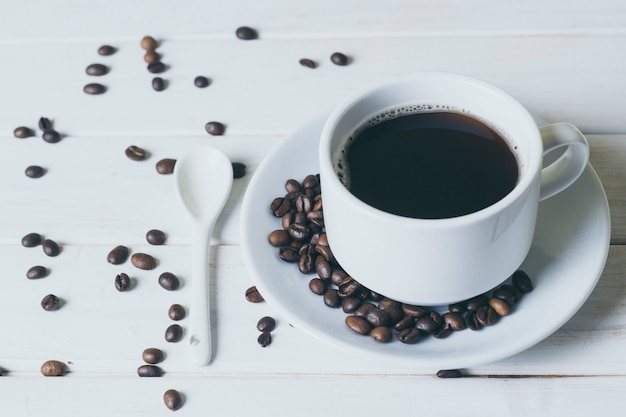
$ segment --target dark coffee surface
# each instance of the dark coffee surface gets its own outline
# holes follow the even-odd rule
[[[516,159],[506,142],[493,130],[479,121],[461,114],[440,112],[436,113],[418,113],[406,115],[384,121],[361,132],[347,150],[347,161],[350,178],[350,190],[355,196],[372,206],[387,212],[407,217],[431,219],[455,217],[475,212],[494,204],[505,196],[515,187],[518,176],[518,167]]]

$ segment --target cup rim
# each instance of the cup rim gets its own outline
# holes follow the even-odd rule
[[[535,120],[525,107],[512,96],[496,86],[480,79],[452,72],[432,72],[428,71],[405,74],[360,90],[344,99],[339,105],[334,108],[326,120],[320,136],[319,154],[320,176],[325,172],[334,172],[333,153],[331,146],[332,135],[339,120],[357,103],[365,99],[369,96],[391,86],[414,81],[418,79],[430,79],[430,82],[439,82],[453,79],[473,84],[494,94],[511,105],[517,108],[520,117],[526,118],[525,123],[536,126]],[[398,223],[418,224],[422,227],[452,228],[464,224],[477,222],[490,217],[508,207],[525,195],[539,175],[544,147],[540,146],[537,152],[526,161],[525,175],[521,176],[514,188],[505,196],[492,205],[471,213],[449,218],[429,219],[407,217],[387,212],[371,206],[352,194],[343,184],[336,175],[331,175],[327,178],[322,179],[326,187],[331,186],[350,202],[352,208],[363,211],[372,216]],[[537,126],[536,134],[541,143],[540,133]]]

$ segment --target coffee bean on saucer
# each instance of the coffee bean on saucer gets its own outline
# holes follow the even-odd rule
[[[165,243],[166,237],[165,233],[163,231],[156,229],[150,229],[146,234],[146,239],[149,244],[154,245],[161,245]]]
[[[198,76],[194,78],[194,85],[199,88],[205,88],[210,84],[210,80],[207,77],[203,76]]]
[[[85,70],[88,75],[93,76],[102,76],[108,73],[109,69],[106,65],[97,63],[95,63],[87,66]]]
[[[179,321],[185,318],[186,314],[186,312],[183,306],[179,304],[173,304],[169,307],[168,312],[168,316],[171,320],[175,321]]]
[[[248,302],[255,303],[259,303],[264,301],[263,297],[262,296],[256,287],[257,286],[252,286],[247,289],[245,293],[245,297]]]
[[[173,173],[175,168],[176,160],[176,159],[167,158],[159,160],[156,164],[156,169],[159,174],[164,175],[169,175]]]
[[[157,364],[163,361],[165,356],[162,350],[155,348],[146,348],[142,353],[142,357],[143,361],[149,364]]]
[[[168,342],[172,343],[176,343],[182,340],[183,334],[184,333],[183,329],[180,325],[176,324],[172,324],[166,329],[165,334],[165,340]]]
[[[24,247],[33,247],[37,246],[41,243],[43,239],[41,235],[38,233],[32,232],[34,233],[29,233],[22,238],[21,242]]]
[[[137,368],[137,373],[139,377],[161,377],[164,373],[162,369],[158,366],[150,364],[146,364],[148,365],[142,365]]]
[[[184,402],[183,395],[182,397],[181,393],[174,389],[170,389],[164,392],[163,399],[166,407],[171,410],[175,411],[179,409],[183,406]]]
[[[121,274],[116,275],[114,283],[115,287],[118,291],[122,292],[126,291],[130,289],[132,285],[132,279],[125,273],[119,273]]]
[[[162,73],[166,71],[166,66],[163,62],[159,61],[155,62],[153,62],[147,65],[147,71],[153,74],[158,74]]]
[[[39,265],[37,265],[30,268],[29,269],[26,274],[27,278],[32,280],[33,279],[38,279],[46,277],[48,275],[48,271],[46,267]]]
[[[107,258],[107,262],[114,265],[118,265],[124,263],[127,259],[129,255],[130,251],[127,247],[122,245],[118,245],[108,253]]]
[[[505,316],[509,314],[510,310],[510,308],[507,302],[499,298],[493,298],[489,299],[489,304],[494,311],[500,316]]]
[[[489,305],[487,305],[479,308],[476,312],[476,319],[480,325],[484,327],[492,325],[497,321],[499,317],[495,310]]]
[[[46,131],[42,134],[42,139],[48,143],[57,143],[62,139],[61,135],[55,130],[51,129]]]
[[[345,322],[348,327],[355,332],[362,335],[368,335],[372,327],[364,318],[356,316],[348,316],[345,318]]]
[[[166,290],[173,291],[177,290],[180,286],[180,281],[178,277],[172,273],[168,272],[164,272],[159,276],[158,281],[160,286]]]
[[[345,66],[349,64],[349,58],[344,54],[340,52],[336,52],[332,54],[330,58],[333,63],[339,66]]]
[[[163,78],[159,77],[154,77],[151,84],[153,89],[158,92],[163,91],[166,87],[166,82]]]
[[[258,336],[257,341],[260,346],[264,348],[270,345],[272,341],[272,336],[270,332],[263,332]]]
[[[14,136],[17,138],[22,139],[30,137],[35,136],[35,132],[31,129],[27,127],[22,126],[18,127],[14,130]]]
[[[225,131],[225,125],[221,123],[216,121],[212,121],[207,123],[206,122],[205,128],[206,130],[210,135],[217,136],[223,135]]]
[[[242,26],[236,29],[236,37],[242,40],[253,40],[258,38],[258,34],[255,29],[246,26]]]
[[[451,370],[439,370],[435,375],[439,378],[459,378],[463,377],[463,375],[461,371],[457,369],[453,369]]]
[[[83,90],[86,94],[93,95],[99,95],[105,93],[107,89],[104,85],[97,83],[89,83],[84,86]]]
[[[513,285],[523,293],[527,293],[533,291],[533,285],[531,280],[525,271],[518,270],[512,275]]]
[[[397,337],[399,341],[405,344],[413,344],[417,343],[420,339],[422,334],[421,330],[414,327],[412,327],[400,331]]]
[[[128,147],[127,147],[125,151],[125,155],[130,159],[136,161],[141,161],[146,159],[147,155],[146,151],[138,146],[132,145]]]
[[[110,45],[103,45],[98,48],[97,53],[102,56],[108,56],[112,55],[116,52],[116,48]]]
[[[270,332],[274,330],[276,325],[276,322],[274,318],[267,316],[260,318],[257,324],[257,330],[261,331],[262,332]]]
[[[312,60],[307,58],[303,58],[299,60],[300,65],[304,66],[305,67],[313,69],[316,68],[316,64],[315,61]]]
[[[244,177],[246,173],[246,168],[247,168],[245,164],[238,162],[234,162],[232,163],[233,173],[233,177],[234,179],[238,179]]]
[[[136,253],[131,256],[131,263],[136,267],[143,270],[151,270],[157,267],[157,263],[156,259],[152,256],[148,254],[144,253]]]
[[[375,340],[382,343],[390,343],[393,339],[393,334],[390,328],[386,326],[377,326],[372,329],[369,334]]]
[[[158,46],[158,42],[151,36],[144,36],[141,41],[140,43],[141,47],[145,50],[152,50],[157,48]]]
[[[50,239],[45,239],[42,243],[42,247],[44,252],[47,256],[54,257],[60,254],[60,246],[54,241]]]
[[[40,370],[43,375],[47,377],[50,376],[64,376],[67,371],[65,364],[59,361],[53,360],[48,360],[42,364]]]
[[[44,310],[49,311],[53,311],[58,310],[61,306],[62,302],[61,299],[56,296],[52,294],[45,295],[41,302],[41,306]]]
[[[29,177],[30,178],[34,178],[34,179],[42,177],[45,173],[46,172],[44,168],[40,166],[36,165],[30,165],[32,166],[28,166],[25,170],[25,175]]]

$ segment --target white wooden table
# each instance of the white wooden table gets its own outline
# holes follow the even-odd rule
[[[385,1],[190,1],[158,0],[153,2],[44,0],[4,3],[0,15],[0,364],[0,413],[4,416],[152,416],[170,413],[162,401],[163,392],[173,387],[184,395],[183,415],[363,415],[411,413],[430,415],[616,415],[626,403],[626,277],[625,268],[626,218],[624,184],[626,152],[626,55],[626,6],[619,0],[582,1]],[[251,304],[243,296],[253,282],[241,255],[239,232],[241,202],[249,180],[264,157],[290,133],[326,111],[354,90],[394,75],[421,70],[455,71],[482,78],[510,92],[534,113],[547,120],[573,122],[589,137],[592,163],[605,187],[611,209],[612,244],[605,270],[594,292],[571,320],[547,339],[513,357],[463,370],[467,378],[441,379],[414,369],[367,361],[321,342],[291,325],[267,303]],[[191,226],[176,197],[173,177],[156,173],[155,165],[161,158],[179,158],[194,145],[213,144],[235,161],[247,165],[247,176],[237,180],[214,235],[214,311],[217,336],[215,360],[201,369],[188,363],[184,341],[168,344],[162,335],[171,322],[165,313],[173,302],[187,306],[190,295]],[[154,92],[139,43],[145,34],[159,39],[168,87]],[[106,262],[106,254],[117,244],[158,258],[158,269],[142,272],[128,263],[116,267]],[[138,378],[136,370],[146,347],[160,347],[166,354],[161,378]],[[21,245],[21,237],[34,231],[58,242],[63,250],[57,258]],[[265,349],[257,345],[256,321],[266,314],[278,320],[273,343]],[[65,137],[57,144],[44,143],[36,123],[45,115]],[[63,361],[70,372],[62,378],[44,378],[38,368],[48,359]],[[157,277],[163,271],[175,272],[184,282],[180,290],[168,292],[157,285]],[[112,280],[121,271],[135,277],[137,285],[125,294],[116,291]],[[66,303],[59,311],[45,312],[38,304],[48,292],[62,297]],[[168,233],[165,246],[148,246],[144,234],[155,227]],[[123,152],[130,145],[142,146],[151,154],[143,163],[129,160]],[[235,38],[235,28],[245,25],[256,28],[259,38],[250,42]],[[44,279],[28,280],[24,274],[33,265],[45,265],[51,273]],[[100,78],[86,75],[85,68],[96,61],[107,65],[111,72]],[[214,119],[227,125],[224,136],[208,136],[203,126]],[[96,81],[108,86],[105,95],[85,95],[83,85]],[[37,137],[16,140],[12,131],[20,125],[36,129]],[[27,178],[24,168],[39,164],[48,170],[40,179]],[[339,50],[353,61],[343,68],[330,62],[329,56]],[[211,78],[211,86],[201,90],[192,83],[197,74]],[[116,54],[102,58],[96,50],[105,43],[117,47]],[[317,61],[315,70],[299,65],[301,57]]]

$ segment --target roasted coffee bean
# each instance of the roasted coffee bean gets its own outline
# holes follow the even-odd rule
[[[252,286],[247,289],[245,293],[245,297],[248,302],[255,303],[259,303],[264,301],[264,299],[256,287],[257,286]]]
[[[481,307],[488,305],[489,301],[489,299],[484,293],[480,295],[472,298],[466,301],[465,303],[467,310],[471,310],[475,311],[479,309]]]
[[[483,327],[478,320],[476,316],[476,311],[474,310],[468,310],[465,314],[464,318],[466,322],[468,328],[475,331],[480,329]]]
[[[305,190],[308,189],[313,189],[319,186],[319,177],[316,175],[308,175],[303,179],[302,184]]]
[[[400,342],[407,344],[413,344],[418,342],[421,337],[422,332],[418,329],[414,327],[408,328],[400,331],[397,337]]]
[[[312,60],[307,58],[303,58],[299,60],[300,65],[304,66],[305,67],[313,69],[316,68],[316,64],[315,61]]]
[[[48,256],[53,257],[55,257],[59,255],[61,250],[59,244],[54,241],[50,239],[45,239],[42,243],[43,252]]]
[[[448,337],[453,331],[453,330],[448,324],[444,324],[446,325],[441,326],[433,333],[433,337],[437,339],[442,339]]]
[[[93,95],[99,95],[105,93],[107,89],[104,85],[97,83],[89,83],[84,86],[83,91],[88,94]]]
[[[307,220],[313,224],[317,225],[318,226],[324,226],[324,219],[323,212],[319,211],[312,211],[307,212],[306,215]]]
[[[140,43],[141,47],[145,50],[152,50],[157,48],[158,47],[158,43],[155,38],[152,37],[147,35],[142,38]]]
[[[313,204],[313,200],[311,197],[304,194],[300,194],[296,199],[294,203],[295,203],[295,207],[296,211],[301,212],[308,213],[312,208]]]
[[[175,321],[179,321],[185,318],[186,316],[186,312],[183,306],[179,304],[173,304],[169,307],[168,312],[168,316],[171,320]]]
[[[512,277],[513,285],[523,293],[527,293],[533,291],[533,285],[531,280],[525,272],[521,270],[517,270]]]
[[[162,73],[166,71],[166,66],[163,62],[159,61],[158,61],[147,64],[147,71],[153,74],[158,74]]]
[[[510,307],[507,303],[507,302],[499,298],[494,298],[489,299],[489,304],[492,309],[500,316],[505,316],[509,314],[510,312]]]
[[[402,310],[405,314],[409,316],[418,318],[427,316],[428,314],[428,310],[420,306],[405,304],[402,305]]]
[[[286,230],[278,229],[271,232],[268,236],[268,240],[270,244],[275,247],[279,247],[286,246],[291,242],[291,238],[289,233]]]
[[[439,328],[440,326],[436,323],[435,323],[431,317],[421,317],[423,318],[419,318],[416,322],[416,328],[427,334],[432,334],[436,332]]]
[[[300,241],[304,241],[309,238],[311,233],[309,228],[301,224],[294,223],[289,227],[287,231],[289,235],[293,240]]]
[[[144,60],[147,64],[151,64],[155,63],[160,62],[161,58],[160,54],[154,50],[148,50],[144,55]]]
[[[166,158],[159,160],[156,164],[156,169],[159,174],[166,175],[172,174],[174,172],[176,161],[176,159]]]
[[[522,293],[518,288],[513,285],[507,284],[503,284],[503,285],[499,287],[499,289],[507,291],[513,295],[515,301],[519,300],[521,298],[522,294]]]
[[[410,328],[414,328],[416,319],[413,317],[408,316],[404,316],[402,319],[397,322],[393,326],[395,330],[400,331],[405,330]]]
[[[45,117],[40,117],[38,124],[39,129],[45,132],[53,129],[52,123],[49,118]]]
[[[369,333],[372,338],[377,341],[383,343],[387,343],[393,341],[393,333],[388,327],[384,326],[379,326],[373,328]]]
[[[165,243],[166,239],[166,235],[163,231],[156,229],[150,229],[146,234],[146,240],[149,244],[154,245],[161,245]]]
[[[362,335],[367,335],[371,331],[372,327],[364,318],[355,316],[348,316],[345,318],[345,322],[348,327],[355,332]]]
[[[115,287],[118,291],[122,292],[126,291],[130,289],[132,285],[132,281],[130,277],[126,274],[125,273],[121,273],[117,275],[116,275],[114,283]]]
[[[43,140],[47,142],[48,143],[58,143],[61,139],[61,135],[55,130],[51,129],[44,132],[42,136]]]
[[[238,179],[244,177],[246,174],[247,167],[244,163],[238,162],[232,162],[233,173],[233,177],[234,179]]]
[[[499,316],[491,306],[487,305],[479,308],[476,312],[476,319],[480,325],[484,327],[492,325],[498,320]]]
[[[38,233],[33,232],[26,235],[22,238],[21,242],[24,247],[34,247],[39,245],[42,241],[42,236]]]
[[[447,378],[459,378],[463,377],[463,375],[461,371],[457,369],[453,369],[451,370],[439,370],[436,374],[437,377],[442,379]]]
[[[327,290],[327,287],[325,283],[322,279],[318,278],[314,278],[309,281],[309,289],[315,294],[320,295],[324,295]]]
[[[281,225],[283,229],[284,230],[288,230],[289,226],[294,223],[295,218],[295,214],[291,212],[286,212],[281,218]]]
[[[36,165],[30,165],[32,166],[28,166],[25,170],[25,175],[31,178],[38,178],[42,177],[45,173],[46,172],[44,168],[40,166]]]
[[[362,286],[355,280],[349,277],[348,276],[338,287],[338,293],[340,297],[344,297],[357,296],[358,299],[358,293]]]
[[[46,277],[48,274],[48,269],[43,266],[38,265],[32,267],[28,269],[26,275],[28,279],[38,279]]]
[[[326,280],[330,280],[332,272],[332,269],[327,259],[322,256],[317,256],[315,264],[315,268],[316,272],[320,278]],[[317,247],[316,250],[317,252]]]
[[[108,73],[109,69],[106,65],[98,63],[94,63],[86,67],[86,73],[91,76],[100,76],[104,75]]]
[[[48,360],[42,364],[40,370],[43,376],[64,376],[67,371],[65,364],[59,361],[55,360]]]
[[[173,389],[170,389],[164,392],[163,399],[166,407],[171,410],[175,411],[179,409],[183,406],[184,402],[183,396],[178,391]]]
[[[378,308],[372,308],[367,314],[365,318],[373,327],[384,326],[388,326],[391,324],[391,320],[389,316],[386,312],[381,310]]]
[[[302,186],[299,181],[298,181],[294,179],[288,179],[285,184],[285,188],[286,192],[290,193],[291,192],[301,193],[303,190]]]
[[[165,356],[162,350],[155,348],[146,348],[142,353],[142,360],[149,364],[157,364],[163,361]]]
[[[276,322],[275,319],[269,316],[265,316],[260,319],[257,323],[256,327],[258,331],[263,332],[270,332],[274,330],[276,326]]]
[[[349,64],[349,58],[344,54],[340,52],[336,52],[332,54],[330,58],[332,63],[333,63],[340,66],[344,66]]]
[[[117,49],[110,45],[103,45],[98,48],[97,53],[102,56],[109,56],[115,53]]]
[[[206,122],[205,129],[210,135],[217,136],[223,135],[225,131],[225,125],[219,122],[216,121],[212,121],[207,123]]]
[[[293,263],[297,262],[300,258],[300,256],[298,252],[298,249],[292,246],[282,246],[284,247],[280,247],[278,252],[279,254],[279,258],[284,261],[289,263]]]
[[[331,282],[335,285],[339,286],[344,280],[348,275],[346,272],[341,269],[333,269],[331,276]]]
[[[169,325],[165,332],[165,340],[168,342],[172,343],[176,343],[182,340],[183,334],[184,333],[183,329],[180,325],[176,324]]]
[[[305,227],[309,224],[306,218],[306,214],[302,212],[295,212],[297,213],[293,213],[293,224],[297,224],[302,226]],[[288,227],[287,230],[289,229]]]
[[[458,331],[463,330],[467,328],[467,324],[464,319],[461,313],[455,312],[448,312],[443,315],[444,322],[453,330]]]
[[[124,263],[127,259],[129,255],[130,251],[127,247],[122,245],[118,245],[108,253],[107,258],[107,262],[114,265],[118,265]]]
[[[389,307],[384,310],[380,309],[383,311],[389,316],[390,320],[390,325],[397,323],[399,321],[405,317],[406,317],[403,311],[398,307]]]
[[[157,262],[155,258],[148,254],[142,253],[136,253],[131,256],[131,263],[136,267],[143,270],[151,270],[157,267]]]
[[[31,129],[27,127],[21,126],[15,129],[13,133],[16,138],[22,139],[30,137],[35,136],[35,132]]]
[[[373,304],[369,302],[363,302],[356,310],[354,313],[355,316],[360,317],[365,319],[370,310],[371,310],[377,307]]]
[[[210,85],[210,81],[207,77],[203,76],[196,76],[194,79],[194,85],[199,88],[205,88]]]
[[[41,306],[44,310],[49,311],[53,311],[58,310],[61,306],[62,302],[61,299],[56,296],[52,294],[45,295],[41,302]]]
[[[347,297],[343,299],[342,305],[342,309],[344,313],[352,313],[356,311],[360,306],[362,304],[362,300],[360,298],[354,297]]]
[[[315,248],[315,252],[322,256],[327,262],[331,263],[335,263],[335,258],[329,246],[320,245],[316,245]]]
[[[138,146],[132,145],[128,147],[127,147],[125,151],[125,155],[130,159],[136,161],[141,161],[146,159],[147,155],[146,151]]]
[[[164,90],[166,87],[167,82],[162,78],[160,77],[154,77],[151,82],[152,87],[155,91],[159,92]]]
[[[276,197],[270,205],[270,210],[271,214],[277,217],[281,217],[286,214],[291,210],[291,203],[288,199],[281,197]]]
[[[308,274],[314,271],[314,259],[312,255],[308,254],[303,254],[305,255],[301,255],[297,263],[297,266],[300,273],[304,274]]]
[[[493,298],[497,298],[505,302],[510,307],[511,307],[515,304],[516,300],[516,298],[514,294],[509,290],[505,288],[501,287],[494,289],[492,296]]]
[[[139,377],[161,377],[164,373],[162,369],[158,366],[148,364],[150,365],[142,365],[137,368],[137,373]]]
[[[178,277],[174,274],[170,272],[164,272],[159,276],[158,281],[159,285],[164,289],[170,291],[174,291],[180,288],[180,281]]]
[[[258,33],[252,28],[245,26],[241,26],[236,29],[236,37],[242,40],[253,40],[258,38]]]
[[[338,308],[342,305],[342,300],[335,289],[330,289],[326,291],[326,292],[323,296],[324,304],[329,307],[332,308]]]
[[[257,341],[260,346],[264,348],[270,345],[272,341],[272,336],[270,332],[263,332],[258,336]]]
[[[402,309],[402,303],[399,302],[395,300],[389,298],[385,298],[378,302],[378,308],[384,311],[390,309],[395,308]]]

